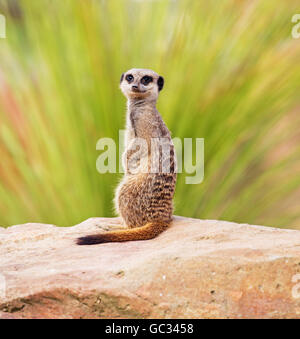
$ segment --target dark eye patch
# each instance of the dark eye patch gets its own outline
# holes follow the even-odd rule
[[[153,81],[153,78],[150,76],[145,76],[141,79],[141,83],[144,85],[147,85]]]
[[[131,83],[134,79],[133,75],[129,74],[127,75],[126,75],[125,79],[129,82],[127,83]]]
[[[157,81],[157,83],[159,91],[161,91],[163,89],[164,83],[164,78],[161,76],[160,75]]]

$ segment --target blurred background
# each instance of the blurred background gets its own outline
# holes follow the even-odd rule
[[[121,174],[99,174],[96,169],[96,160],[101,153],[95,149],[98,138],[108,137],[118,141],[118,132],[125,127],[125,100],[118,87],[121,73],[132,67],[152,68],[165,77],[165,87],[160,96],[158,108],[174,137],[205,138],[205,180],[199,185],[185,185],[185,174],[179,174],[175,199],[176,215],[300,229],[300,39],[292,39],[292,15],[300,12],[299,1],[239,0],[216,1],[201,0],[0,0],[0,13],[6,16],[6,39],[0,39],[0,225],[4,227],[27,222],[41,222],[66,226],[78,223],[90,217],[114,215],[112,199]]]

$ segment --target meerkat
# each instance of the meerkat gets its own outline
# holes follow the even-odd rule
[[[76,240],[78,245],[88,245],[112,242],[121,242],[153,239],[169,227],[172,220],[173,210],[173,199],[176,182],[176,156],[170,133],[156,107],[158,96],[164,85],[164,78],[153,71],[146,69],[132,69],[122,74],[119,87],[127,99],[127,107],[125,141],[125,149],[122,159],[125,175],[116,190],[115,199],[115,207],[126,229],[105,232],[94,235],[87,235]]]

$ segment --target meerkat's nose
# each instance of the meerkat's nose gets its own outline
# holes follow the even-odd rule
[[[135,90],[139,89],[138,88],[138,85],[132,85],[132,89]]]

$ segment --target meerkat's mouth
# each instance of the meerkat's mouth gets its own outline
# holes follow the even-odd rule
[[[145,93],[146,91],[147,90],[143,90],[143,91],[138,89],[132,88],[131,91],[135,93]]]

